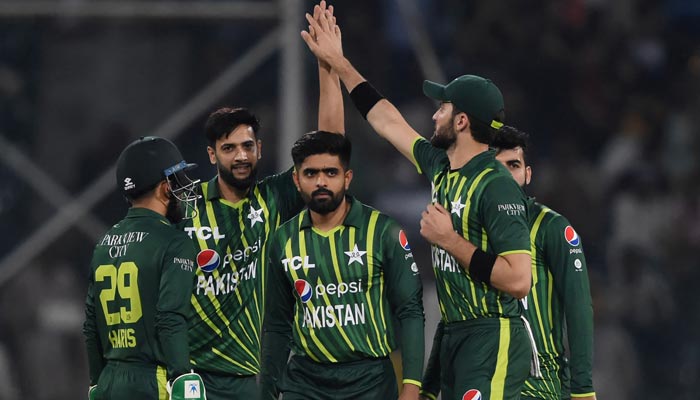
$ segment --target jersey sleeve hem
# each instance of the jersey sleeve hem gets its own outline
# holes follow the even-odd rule
[[[421,395],[426,397],[432,400],[436,400],[437,399],[437,395],[432,393],[423,391],[421,389]]]
[[[424,138],[420,137],[422,136],[417,136],[414,140],[411,146],[411,160],[409,160],[413,163],[416,168],[418,173],[422,175],[424,173],[423,172],[415,157],[415,149],[417,142]]]
[[[571,393],[571,397],[574,398],[578,398],[594,396],[595,394],[595,392],[591,392],[587,393],[576,393],[578,394]]]
[[[423,386],[422,385],[421,382],[416,380],[410,379],[403,379],[402,382],[404,384],[412,384],[418,386],[419,388]]]
[[[526,254],[531,255],[531,250],[512,250],[510,251],[506,251],[498,254],[499,256],[503,256],[513,254]]]

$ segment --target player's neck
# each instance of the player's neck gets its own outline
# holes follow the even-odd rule
[[[155,212],[163,216],[165,216],[167,212],[167,204],[165,204],[154,196],[149,196],[133,201],[130,208],[142,208],[150,210]]]
[[[467,135],[460,135],[455,143],[446,151],[450,164],[450,168],[453,170],[460,169],[476,156],[481,153],[488,150],[488,145],[483,143],[477,142],[469,135],[469,137],[464,137]]]
[[[219,176],[218,181],[219,191],[222,198],[232,203],[235,203],[245,198],[248,194],[250,190],[250,187],[242,190],[235,188],[231,186],[227,183]]]
[[[326,232],[331,230],[338,226],[342,225],[350,208],[350,204],[345,197],[336,210],[324,215],[315,212],[309,209],[313,227],[323,232]]]

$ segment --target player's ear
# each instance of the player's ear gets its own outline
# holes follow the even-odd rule
[[[207,151],[209,158],[211,164],[214,165],[216,164],[216,157],[214,148],[211,146],[207,146]]]
[[[292,173],[293,181],[296,187],[298,192],[302,192],[301,191],[299,183],[299,179],[298,174],[299,172],[295,165]]]
[[[531,180],[532,171],[530,166],[526,166],[525,171],[525,185],[529,185]]]
[[[348,190],[353,177],[353,170],[349,169],[347,171],[346,170],[344,175],[345,185],[345,190]]]
[[[256,142],[257,150],[257,158],[258,160],[261,159],[262,153],[262,141],[259,139],[258,138]]]

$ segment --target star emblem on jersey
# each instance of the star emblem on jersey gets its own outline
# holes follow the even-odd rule
[[[346,255],[350,257],[349,262],[348,260],[348,265],[350,265],[354,262],[359,262],[359,264],[364,265],[362,258],[362,256],[366,254],[366,251],[360,251],[358,248],[357,244],[355,244],[353,250],[344,252]]]
[[[455,214],[459,215],[461,211],[461,210],[465,208],[465,204],[461,204],[461,195],[456,201],[452,201],[451,204],[451,214]]]
[[[257,210],[251,206],[249,213],[246,217],[250,220],[251,226],[251,227],[255,225],[258,222],[263,223],[262,215],[263,209],[261,208]]]

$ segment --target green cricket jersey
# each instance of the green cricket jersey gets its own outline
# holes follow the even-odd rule
[[[567,219],[548,208],[530,199],[528,203],[530,234],[532,249],[532,263],[533,279],[531,292],[523,301],[525,308],[525,315],[533,331],[538,351],[544,379],[527,378],[522,395],[546,399],[561,399],[558,371],[564,357],[564,327],[566,323],[566,328],[570,356],[571,376],[571,392],[573,397],[593,395],[594,391],[592,381],[593,317],[592,302],[586,263],[580,238]]]
[[[337,363],[388,356],[396,346],[392,316],[399,320],[404,381],[420,385],[424,353],[424,319],[422,301],[422,288],[418,270],[404,233],[392,219],[348,196],[351,207],[342,225],[326,233],[313,228],[309,212],[305,210],[280,228],[274,236],[270,245],[270,274],[263,346],[263,390],[268,394],[276,392],[274,387],[286,364],[291,342],[293,352],[321,363]]]
[[[530,253],[526,198],[522,190],[512,178],[511,174],[495,158],[495,152],[490,150],[479,154],[458,170],[451,170],[445,151],[434,147],[424,138],[418,138],[413,145],[413,156],[418,170],[429,178],[432,184],[432,201],[439,203],[450,211],[454,228],[465,238],[485,252],[500,255],[516,253]],[[463,270],[455,259],[443,249],[432,245],[432,259],[442,320],[447,323],[480,318],[519,317],[521,313],[517,300],[510,295],[483,283],[476,282]]]
[[[258,373],[260,368],[260,338],[263,309],[264,290],[267,271],[265,254],[268,238],[282,223],[297,213],[303,207],[303,203],[294,184],[291,168],[284,173],[267,177],[252,186],[247,197],[233,204],[221,197],[216,177],[201,185],[203,200],[198,206],[198,215],[181,226],[196,243],[199,249],[195,281],[191,299],[195,312],[195,317],[190,328],[190,354],[193,366],[197,370],[229,375],[253,375]]]
[[[187,294],[191,291],[194,269],[195,249],[188,237],[169,223],[162,215],[145,208],[131,208],[124,219],[110,229],[98,242],[93,253],[86,305],[86,318],[84,330],[90,367],[90,384],[96,384],[106,361],[117,361],[130,363],[167,366],[170,378],[189,371],[187,324],[191,309]]]

